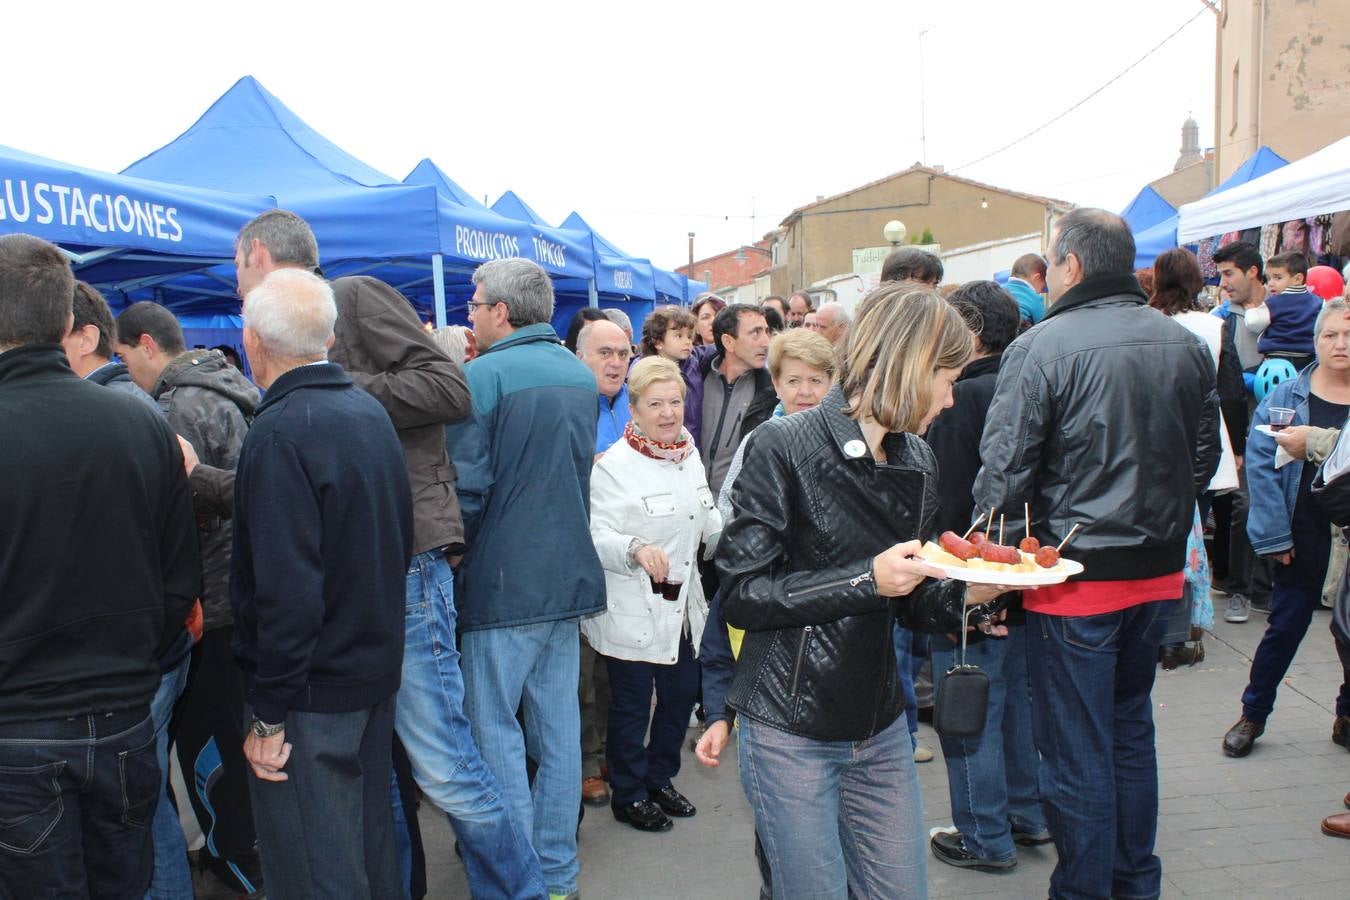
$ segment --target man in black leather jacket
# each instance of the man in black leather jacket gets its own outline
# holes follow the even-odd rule
[[[1025,596],[1036,743],[1042,755],[1040,787],[1060,861],[1051,877],[1050,896],[1158,896],[1162,866],[1155,854],[1158,784],[1150,697],[1159,645],[1169,611],[1182,592],[1182,568],[1197,497],[1205,489],[1219,461],[1218,406],[1214,369],[1206,349],[1183,327],[1149,308],[1132,272],[1135,244],[1125,221],[1103,210],[1077,209],[1060,218],[1051,235],[1048,278],[1052,307],[1042,322],[1006,350],[981,447],[983,468],[975,486],[976,508],[1020,512],[1030,502],[1033,534],[1045,545],[1057,545],[1076,524],[1080,529],[1064,553],[1086,567],[1079,579]]]

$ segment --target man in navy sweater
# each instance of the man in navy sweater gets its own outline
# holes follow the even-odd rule
[[[337,315],[331,287],[317,276],[294,268],[272,272],[245,297],[243,340],[256,380],[266,390],[237,466],[231,594],[236,620],[234,649],[245,675],[251,727],[243,748],[253,773],[250,784],[265,881],[270,898],[403,896],[394,846],[389,784],[395,696],[400,684],[404,639],[405,575],[413,547],[411,491],[399,439],[384,408],[326,357]]]

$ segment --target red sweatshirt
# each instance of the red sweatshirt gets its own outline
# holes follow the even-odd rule
[[[1148,602],[1181,598],[1183,588],[1183,571],[1145,579],[1108,581],[1079,581],[1041,587],[1039,590],[1023,592],[1025,610],[1047,615],[1070,616],[1088,616],[1114,612]]]

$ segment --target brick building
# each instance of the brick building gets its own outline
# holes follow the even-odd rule
[[[747,245],[677,268],[675,271],[692,279],[707,282],[711,291],[727,298],[747,302],[754,302],[768,294],[768,273],[771,263],[771,240],[765,239],[751,245]],[[759,292],[760,285],[764,291]]]

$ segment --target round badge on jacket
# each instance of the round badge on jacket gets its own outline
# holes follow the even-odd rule
[[[843,449],[847,456],[851,458],[859,458],[865,455],[866,451],[866,446],[863,441],[854,439],[846,442]]]

